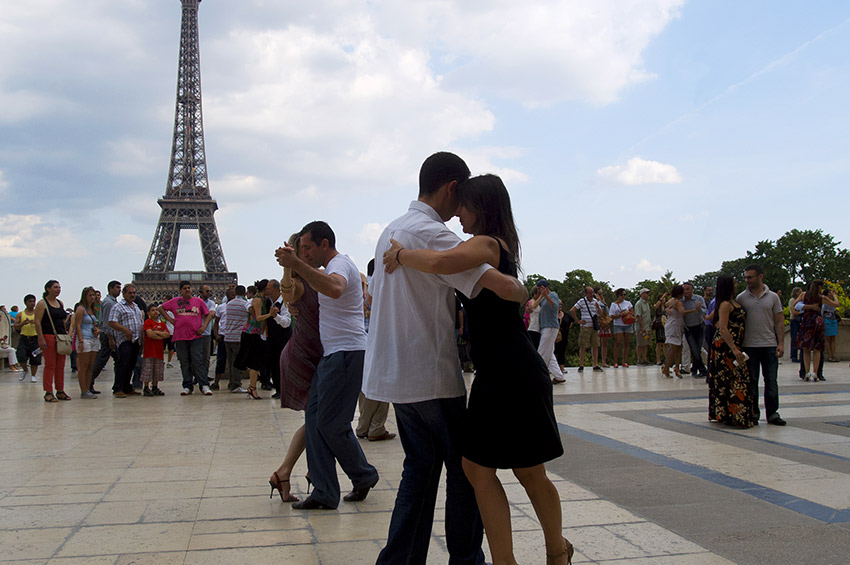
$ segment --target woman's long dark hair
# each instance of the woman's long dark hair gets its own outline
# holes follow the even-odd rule
[[[473,229],[476,234],[489,235],[501,238],[505,243],[508,251],[519,270],[520,256],[520,245],[514,221],[509,194],[502,180],[497,175],[487,174],[472,178],[458,185],[457,193],[460,204],[476,214],[476,224]]]
[[[811,283],[806,295],[807,303],[812,304],[820,304],[822,300],[821,296],[824,283],[821,279],[816,279]]]
[[[711,320],[712,324],[716,326],[719,319],[719,313],[720,305],[724,302],[732,300],[734,291],[734,278],[730,276],[722,275],[717,278],[715,288],[715,306],[713,311]]]
[[[47,298],[49,288],[53,286],[54,284],[60,282],[52,279],[47,281],[44,286],[45,291],[43,293],[43,298]]]

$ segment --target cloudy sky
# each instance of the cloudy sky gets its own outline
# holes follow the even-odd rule
[[[199,10],[204,119],[210,189],[219,206],[216,219],[228,266],[244,282],[279,275],[272,251],[307,221],[324,218],[337,231],[338,247],[365,269],[380,230],[416,197],[418,166],[433,151],[452,150],[466,159],[474,173],[499,173],[509,187],[522,242],[524,271],[561,279],[566,271],[581,267],[614,285],[628,287],[670,269],[680,279],[718,268],[721,261],[742,256],[760,240],[775,239],[791,228],[822,229],[850,245],[846,190],[850,176],[850,4],[842,0],[816,2],[711,0],[375,1],[203,0]],[[74,302],[85,284],[103,288],[112,277],[125,282],[144,265],[160,211],[156,201],[165,191],[173,126],[181,9],[178,0],[0,0],[0,303],[15,304],[53,277],[63,284],[65,302]],[[183,231],[177,268],[203,268],[196,231]]]

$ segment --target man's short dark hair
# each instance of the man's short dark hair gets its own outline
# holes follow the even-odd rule
[[[755,272],[757,276],[763,274],[763,270],[761,266],[757,264],[751,264],[745,268],[745,272],[748,271],[755,271]]]
[[[180,281],[179,288],[181,291],[183,287],[187,285],[189,285],[191,288],[191,282],[187,280]]]
[[[376,259],[372,258],[367,265],[367,275],[369,276],[373,276],[375,268],[375,260]]]
[[[335,249],[335,235],[333,231],[327,223],[323,221],[313,221],[304,226],[299,233],[299,238],[308,233],[311,235],[311,239],[316,245],[320,245],[322,241],[326,239],[331,249]]]
[[[245,296],[246,294],[246,287],[242,285],[237,285],[235,289],[235,294],[238,296]]]
[[[470,173],[468,166],[459,156],[448,152],[438,152],[427,158],[421,166],[419,177],[419,197],[426,196],[434,193],[442,186],[453,181],[460,183],[469,179]]]
[[[127,292],[130,289],[136,290],[136,286],[135,285],[131,283],[126,283],[128,284],[125,284],[122,290],[122,294]]]
[[[121,283],[117,280],[113,280],[108,283],[107,289],[108,287],[108,290],[111,290],[116,287],[121,287]]]
[[[692,288],[694,288],[693,282],[687,281],[683,283],[682,282],[682,286],[689,286]]]

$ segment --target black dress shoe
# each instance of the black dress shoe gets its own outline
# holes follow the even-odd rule
[[[302,501],[297,501],[292,504],[292,509],[299,509],[310,510],[315,509],[328,510],[332,510],[333,508],[323,504],[308,496]]]
[[[271,397],[273,399],[280,399],[281,396],[279,392],[275,392]]]
[[[788,423],[779,416],[777,415],[767,420],[767,423],[773,425],[784,426]]]
[[[264,390],[269,391],[267,390],[272,390],[273,387],[271,385],[264,383],[261,384],[261,389]]]
[[[97,391],[92,387],[88,390],[93,394],[101,394],[101,391]]]
[[[347,502],[356,502],[364,500],[367,496],[369,492],[378,482],[378,477],[372,485],[365,487],[354,487],[351,492],[343,497],[343,500]]]

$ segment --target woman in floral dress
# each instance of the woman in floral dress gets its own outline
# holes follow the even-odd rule
[[[737,283],[732,277],[722,276],[717,278],[716,289],[716,305],[712,320],[715,327],[714,341],[710,359],[709,380],[709,420],[748,429],[754,425],[754,400],[749,387],[750,379],[745,356],[741,349],[744,338],[746,311],[733,299],[737,294]]]

